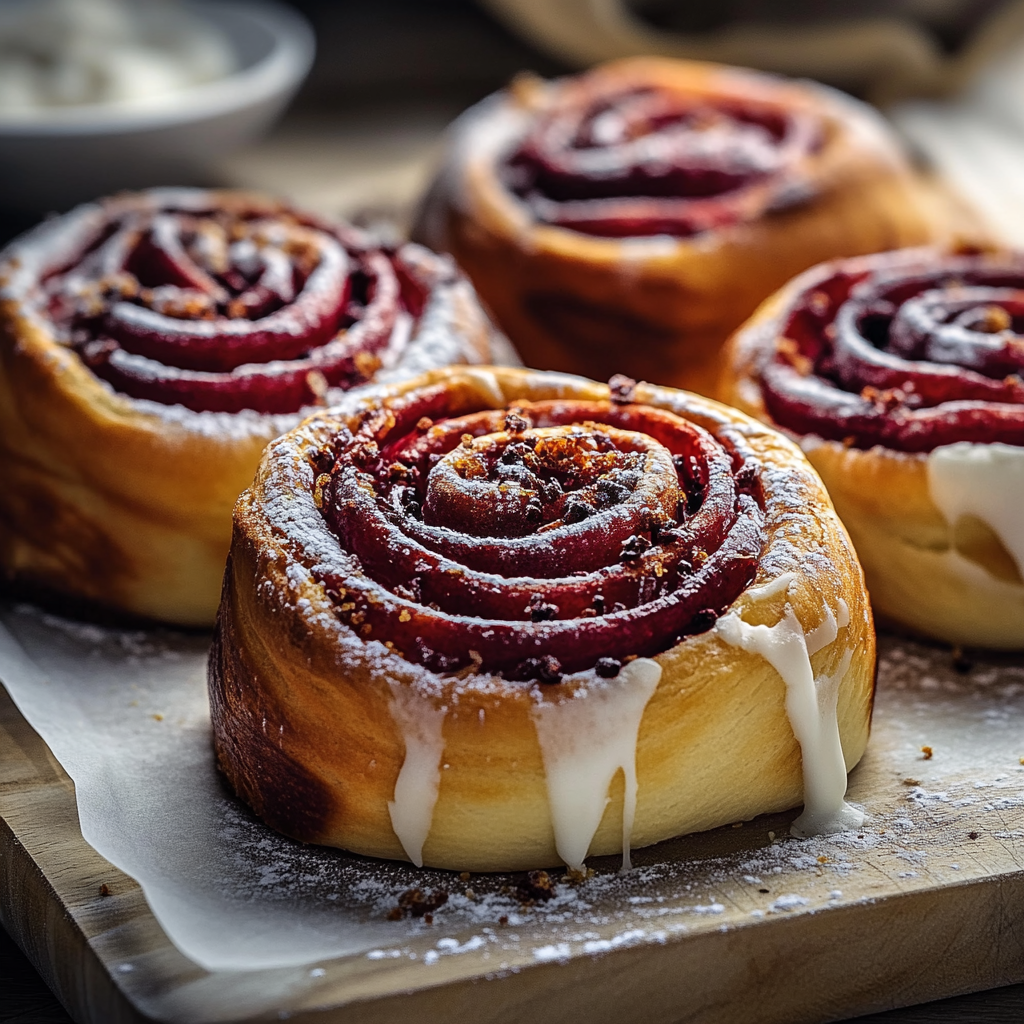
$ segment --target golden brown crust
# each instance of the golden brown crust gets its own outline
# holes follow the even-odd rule
[[[863,567],[874,611],[880,619],[949,643],[1012,650],[1024,648],[1024,587],[1010,558],[989,531],[972,530],[969,523],[950,527],[930,496],[927,454],[896,451],[877,445],[865,450],[813,436],[797,437],[790,433],[821,477],[839,515],[850,534]],[[780,430],[763,403],[759,367],[766,352],[782,334],[782,321],[795,298],[828,272],[827,266],[805,272],[767,300],[731,339],[727,347],[719,391],[722,400]],[[921,253],[893,254],[908,261]]]
[[[407,749],[394,712],[396,700],[411,701],[423,718],[442,709],[444,753],[437,801],[423,851],[424,863],[462,870],[505,870],[558,863],[541,749],[532,713],[540,697],[537,684],[511,683],[492,676],[440,676],[362,639],[341,623],[331,599],[309,569],[329,553],[332,539],[312,501],[313,477],[306,456],[360,409],[355,399],[336,412],[317,416],[268,448],[255,483],[240,497],[209,679],[218,762],[237,792],[269,822],[294,837],[380,857],[406,858],[387,811]],[[763,657],[727,643],[715,628],[680,643],[654,658],[663,671],[641,721],[635,759],[639,788],[633,847],[794,806],[802,800],[801,751],[786,713],[786,684]],[[859,564],[819,481],[792,444],[733,411],[697,396],[641,385],[636,400],[669,409],[713,432],[737,427],[765,464],[768,539],[755,582],[759,587],[793,573],[770,593],[745,592],[732,606],[749,624],[777,625],[787,603],[808,632],[846,603],[850,624],[811,660],[817,677],[836,671],[848,651],[852,661],[839,686],[838,722],[847,769],[859,760],[867,741],[873,691],[874,634]],[[485,368],[438,372],[376,392],[386,400],[440,380],[477,407],[561,397],[607,401],[607,387],[553,374]],[[613,777],[607,808],[589,850],[593,856],[622,850],[623,774]],[[565,677],[557,689],[564,700],[587,700],[586,675]]]
[[[616,60],[589,75],[617,86],[653,85],[666,90],[715,97],[749,97],[815,116],[824,126],[824,143],[793,171],[808,197],[758,217],[688,238],[601,238],[537,222],[526,206],[504,186],[498,165],[538,113],[557,101],[561,83],[513,87],[474,108],[455,127],[447,163],[422,209],[417,235],[429,245],[454,254],[528,365],[604,378],[615,372],[714,395],[722,343],[764,298],[800,270],[831,257],[867,253],[947,238],[964,224],[937,189],[922,186],[879,117],[860,103],[822,87],[713,65],[656,58]]]
[[[180,406],[162,407],[117,393],[91,373],[76,353],[59,341],[50,323],[25,303],[22,284],[11,286],[19,271],[22,249],[50,224],[8,247],[0,278],[0,474],[0,568],[16,592],[21,585],[89,601],[127,614],[192,626],[208,626],[214,619],[230,533],[231,509],[240,491],[250,483],[265,443],[300,420],[303,414],[264,416],[253,413],[195,413]],[[489,327],[466,281],[447,288],[442,319],[451,336],[446,357],[476,362],[489,357]],[[272,200],[246,193],[213,193],[222,208],[262,209],[269,215],[283,208]],[[419,372],[431,359],[424,353],[411,357],[406,372]],[[139,201],[129,196],[104,202],[107,208]],[[417,251],[417,260],[427,263],[437,258]],[[68,218],[96,209],[90,205],[74,211]]]

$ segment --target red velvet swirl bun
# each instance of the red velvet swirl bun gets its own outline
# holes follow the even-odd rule
[[[797,438],[822,477],[862,559],[876,612],[923,633],[955,643],[1024,649],[1024,349],[1024,255],[1007,252],[972,254],[919,249],[838,261],[809,270],[768,301],[734,338],[721,391],[729,401]]]
[[[820,261],[948,237],[952,212],[913,175],[895,138],[878,115],[859,102],[823,87],[720,66],[655,58],[616,61],[573,78],[549,82],[523,78],[466,113],[454,126],[447,161],[421,212],[417,236],[434,248],[453,253],[528,364],[598,376],[617,372],[712,394],[723,341],[765,298],[794,274]]]
[[[212,623],[230,531],[230,510],[239,492],[250,482],[263,446],[314,408],[367,381],[417,373],[429,367],[489,358],[489,329],[471,288],[446,259],[413,245],[383,250],[354,229],[322,222],[271,199],[251,194],[180,189],[125,195],[82,206],[12,242],[0,256],[0,542],[0,567],[18,589],[42,589],[141,616],[192,625]]]
[[[874,661],[873,631],[859,566],[817,479],[794,445],[738,413],[696,396],[617,378],[610,388],[567,376],[516,370],[452,369],[347,399],[269,445],[254,485],[240,497],[209,675],[217,760],[238,794],[275,828],[305,841],[462,870],[527,869],[622,850],[805,802],[801,831],[840,829],[858,819],[844,801],[847,769],[858,760],[867,741]]]

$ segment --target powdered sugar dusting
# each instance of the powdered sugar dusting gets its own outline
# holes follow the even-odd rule
[[[75,779],[83,831],[104,855],[139,879],[162,926],[186,954],[209,968],[265,969],[320,962],[330,975],[333,957],[355,957],[374,970],[400,961],[430,971],[443,961],[457,977],[481,977],[584,956],[613,955],[619,949],[684,940],[720,928],[769,927],[775,918],[824,913],[871,897],[866,892],[893,894],[986,878],[991,849],[1016,850],[1024,840],[1024,750],[1024,661],[1008,658],[983,660],[961,675],[943,650],[883,636],[873,742],[864,763],[852,773],[850,795],[869,815],[861,831],[801,840],[786,834],[795,811],[660,844],[637,852],[633,870],[622,875],[616,857],[594,859],[586,880],[557,879],[550,900],[523,900],[519,874],[471,876],[366,859],[291,842],[267,829],[219,787],[209,749],[202,639],[169,633],[119,632],[68,622],[22,607],[6,612],[0,649],[0,675],[19,705]],[[432,919],[387,920],[401,893],[414,887],[449,894]],[[314,982],[306,968],[293,977],[300,987]],[[187,812],[191,829],[179,829]]]

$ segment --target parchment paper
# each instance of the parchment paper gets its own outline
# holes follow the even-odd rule
[[[214,768],[204,677],[208,638],[169,631],[123,632],[70,622],[25,606],[0,608],[0,678],[19,708],[75,782],[82,834],[105,858],[138,881],[157,919],[179,951],[208,971],[251,970],[298,966],[354,953],[376,960],[407,956],[428,966],[442,957],[470,953],[500,968],[666,939],[676,932],[747,923],[775,914],[814,911],[844,904],[844,885],[856,871],[883,872],[898,889],[967,879],[983,866],[949,857],[949,829],[981,828],[1016,846],[1024,837],[1024,663],[1020,658],[983,661],[964,673],[954,669],[948,651],[884,637],[872,741],[864,761],[851,777],[850,799],[864,806],[870,818],[861,832],[808,840],[789,838],[786,829],[795,812],[634,852],[634,871],[620,875],[615,858],[593,861],[598,874],[578,887],[561,881],[552,900],[524,905],[510,876],[475,876],[469,885],[453,874],[362,858],[291,842],[260,824],[225,790]],[[400,892],[416,886],[450,893],[431,928],[422,920],[387,920]],[[935,758],[926,760],[921,746],[932,746]]]

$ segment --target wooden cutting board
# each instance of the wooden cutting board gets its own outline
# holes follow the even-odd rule
[[[472,925],[449,926],[442,907],[433,924],[396,922],[394,943],[368,953],[281,970],[206,972],[181,955],[161,930],[138,885],[99,856],[81,837],[72,782],[5,693],[0,690],[0,919],[75,1017],[84,1022],[297,1020],[323,1022],[570,1022],[787,1022],[832,1020],[1024,980],[1024,659],[1002,658],[957,671],[948,652],[883,637],[879,691],[870,750],[852,776],[850,796],[872,815],[860,834],[812,841],[788,838],[790,814],[767,817],[636,852],[634,873],[620,876],[612,860],[595,860],[596,876],[582,885],[572,913],[556,915],[522,904],[510,924],[486,919],[486,894],[514,887],[518,878],[474,877],[483,913]],[[454,892],[468,883],[439,871],[434,880]],[[395,897],[405,886],[399,866],[394,871]]]

